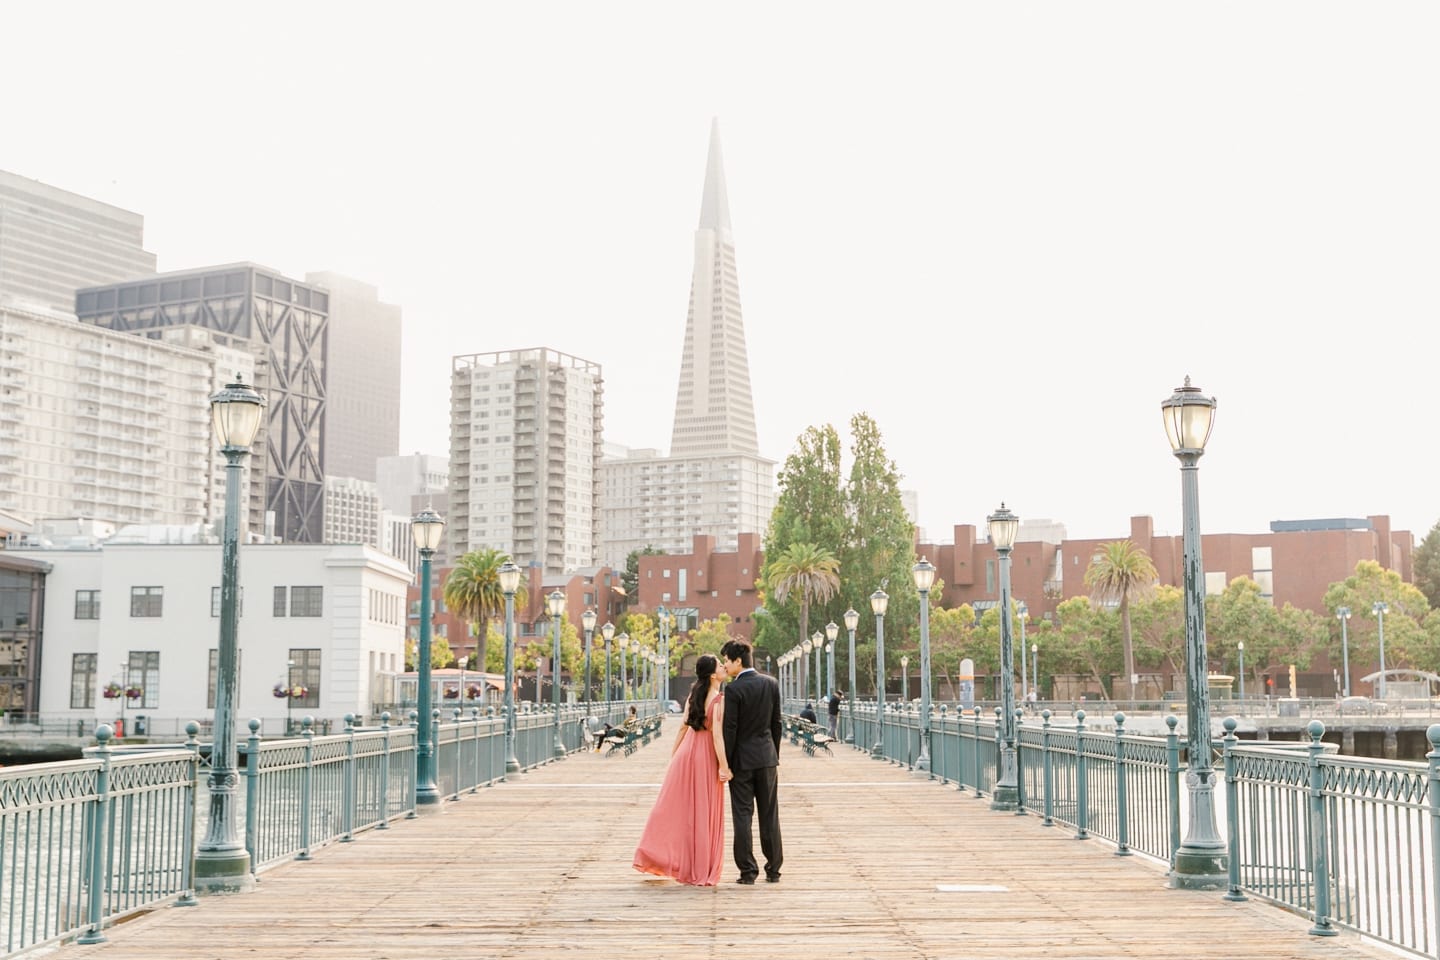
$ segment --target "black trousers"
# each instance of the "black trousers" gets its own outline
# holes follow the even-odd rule
[[[754,856],[752,837],[752,817],[758,812],[761,847],[765,860],[765,872],[768,877],[779,878],[783,857],[778,811],[777,767],[766,767],[755,769],[734,769],[730,787],[732,815],[734,861],[742,877],[754,879],[760,871]]]

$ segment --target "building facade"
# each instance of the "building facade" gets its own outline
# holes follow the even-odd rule
[[[267,399],[266,419],[256,449],[264,451],[249,466],[256,471],[259,497],[251,500],[250,527],[288,542],[320,543],[323,539],[329,292],[321,288],[291,280],[266,267],[245,263],[167,274],[143,280],[78,290],[75,301],[76,315],[85,323],[159,340],[169,328],[192,326],[204,328],[223,346],[247,346],[256,356],[254,385]]]
[[[0,171],[0,294],[36,306],[68,312],[73,309],[75,292],[78,288],[114,282],[155,273],[156,257],[143,249],[143,216],[12,173]]]
[[[729,635],[738,639],[751,640],[754,630],[754,614],[762,606],[756,586],[764,560],[761,534],[741,533],[737,550],[720,549],[716,537],[706,534],[695,535],[689,552],[662,556],[641,556],[638,562],[638,610],[649,613],[663,606],[677,617],[677,631],[686,631],[707,620],[714,620],[724,613],[730,617]]]
[[[385,539],[382,533],[382,512],[379,495],[374,483],[350,477],[326,476],[325,481],[324,542],[329,544],[360,543],[383,549]]]
[[[376,481],[376,460],[397,455],[399,445],[402,333],[401,307],[380,301],[376,287],[335,272],[307,272],[305,282],[329,292],[329,333],[326,373],[326,417],[324,462],[327,475]]]
[[[450,504],[447,532],[451,556],[486,547],[506,552],[521,566],[538,563],[544,571],[560,573],[595,565],[599,546],[600,494],[599,474],[603,423],[603,381],[600,365],[543,347],[454,357],[452,364],[451,393]]]
[[[38,710],[48,717],[72,718],[85,726],[124,719],[131,733],[142,715],[151,735],[176,736],[191,719],[207,726],[213,716],[219,628],[221,545],[120,545],[108,544],[93,550],[16,550],[21,558],[50,566],[45,577],[43,627],[39,632]],[[280,735],[289,719],[309,715],[338,724],[347,713],[370,717],[373,705],[394,702],[393,677],[403,670],[405,595],[410,573],[396,561],[365,545],[243,545],[240,554],[239,680],[236,719],[242,737],[249,717],[262,719],[262,733]],[[276,697],[275,687],[305,687],[303,697]]]
[[[218,522],[224,503],[224,468],[213,439],[209,401],[221,378],[254,368],[250,354],[216,345],[203,330],[179,343],[142,339],[83,324],[62,313],[0,305],[0,509],[32,519],[77,518],[120,524],[192,524],[203,521]]]
[[[639,450],[622,457],[609,457],[602,466],[605,497],[602,558],[609,563],[623,565],[630,552],[649,546],[674,554],[689,549],[694,535],[712,535],[721,550],[738,550],[741,531],[766,530],[775,501],[774,464],[759,453],[733,237],[718,126],[712,122],[700,216],[693,242],[694,259],[669,457],[652,450]]]

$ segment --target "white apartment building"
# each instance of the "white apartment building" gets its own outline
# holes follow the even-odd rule
[[[325,480],[324,529],[323,542],[328,544],[359,543],[379,547],[384,546],[381,529],[382,511],[380,497],[375,483],[350,477],[327,476]]]
[[[15,554],[51,565],[46,578],[41,654],[39,711],[48,717],[73,717],[78,725],[124,718],[131,733],[142,714],[151,733],[169,736],[191,720],[206,724],[213,718],[219,634],[221,545],[112,545],[86,550],[15,550]],[[336,723],[349,713],[368,717],[375,705],[394,701],[393,676],[403,671],[406,592],[411,573],[398,561],[364,545],[260,544],[240,547],[238,736],[248,736],[246,721],[258,717],[267,736],[283,732],[286,718],[309,715]],[[306,688],[303,698],[276,698],[276,686]],[[110,683],[120,688],[121,696],[104,695]],[[140,691],[134,699],[122,695],[127,688]]]
[[[600,365],[544,347],[455,357],[452,361],[450,483],[447,536],[452,557],[483,547],[506,551],[519,564],[539,563],[547,573],[562,573],[596,565],[599,542],[599,469],[602,449],[603,381]]]
[[[209,397],[238,372],[253,378],[254,357],[214,344],[199,330],[183,344],[147,339],[84,324],[61,312],[0,299],[0,510],[29,518],[83,518],[117,524],[189,524],[220,520],[224,502],[224,461],[213,440]]]

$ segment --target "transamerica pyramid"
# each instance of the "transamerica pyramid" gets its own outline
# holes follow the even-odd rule
[[[717,118],[712,124],[699,224],[694,237],[694,263],[670,451],[671,458],[728,454],[759,455],[735,255]]]

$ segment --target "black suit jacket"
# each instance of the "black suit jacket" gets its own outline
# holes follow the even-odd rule
[[[778,752],[782,734],[779,686],[774,679],[751,670],[736,677],[725,686],[723,733],[727,761],[731,768],[744,770],[778,766]]]

